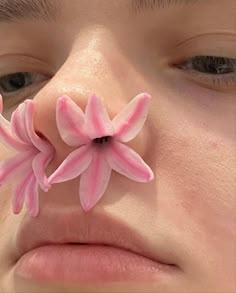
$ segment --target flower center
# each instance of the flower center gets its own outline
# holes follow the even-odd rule
[[[103,144],[104,142],[108,142],[110,140],[111,136],[103,136],[105,137],[95,138],[93,141],[98,144]]]

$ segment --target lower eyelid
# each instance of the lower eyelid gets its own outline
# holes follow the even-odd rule
[[[199,85],[200,86],[212,89],[213,90],[232,91],[236,90],[236,72],[234,73],[222,74],[211,74],[207,73],[199,72],[193,69],[182,69],[177,67],[179,66],[175,66],[174,69],[179,71],[179,73],[183,75],[183,78],[185,78],[189,81]]]

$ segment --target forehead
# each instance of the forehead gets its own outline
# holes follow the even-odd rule
[[[5,22],[10,22],[18,20],[23,18],[31,20],[34,19],[39,19],[47,21],[52,21],[56,20],[59,15],[63,13],[63,5],[74,7],[75,2],[79,7],[89,3],[89,6],[100,7],[101,10],[103,6],[108,6],[112,3],[114,3],[116,7],[123,6],[135,13],[137,13],[143,10],[152,9],[163,9],[167,8],[171,6],[182,7],[187,6],[194,5],[201,2],[204,4],[212,0],[171,0],[128,0],[123,1],[111,0],[94,0],[89,2],[86,0],[77,0],[73,2],[66,0],[11,0],[0,0],[0,21]]]

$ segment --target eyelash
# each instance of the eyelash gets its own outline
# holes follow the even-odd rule
[[[227,87],[230,87],[231,85],[236,86],[236,59],[229,58],[216,56],[195,56],[189,58],[180,64],[176,64],[174,65],[177,69],[186,71],[191,73],[192,77],[196,79],[201,80],[201,82],[209,83],[210,82],[215,86],[219,88],[225,83]],[[0,91],[4,99],[4,88],[7,88],[1,84],[12,76],[21,76],[25,74],[28,79],[37,79],[38,76],[44,76],[38,73],[24,72],[18,72],[10,74],[0,77]],[[207,69],[213,69],[212,64],[221,66],[220,69],[227,69],[227,66],[231,71],[222,74],[218,74],[218,70],[212,74],[213,73],[204,73],[204,70],[201,70],[202,68]],[[25,94],[26,96],[29,92],[29,88],[33,87],[33,80],[31,83],[22,89],[5,92],[5,95],[9,96],[14,95],[11,93],[20,92]],[[47,77],[37,82],[48,79],[50,77]],[[232,76],[232,71],[234,72]]]
[[[191,73],[194,79],[197,79],[204,83],[210,83],[219,88],[221,88],[225,86],[229,88],[230,87],[236,87],[236,59],[218,56],[207,56],[203,55],[201,56],[197,56],[191,57],[186,60],[180,64],[174,66],[178,69],[185,69],[186,72]],[[201,70],[204,64],[206,70],[213,69],[212,64],[220,66],[219,69],[212,73],[207,73]],[[196,60],[195,69],[193,64]],[[222,69],[224,73],[223,74],[220,72]],[[196,70],[197,66],[199,70]]]

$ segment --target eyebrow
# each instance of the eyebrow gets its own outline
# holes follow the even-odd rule
[[[167,8],[171,6],[189,6],[195,4],[201,0],[132,0],[132,12],[136,13],[140,12],[144,10],[153,9],[162,9]]]
[[[0,0],[0,22],[4,22],[6,23],[13,22],[24,19],[29,20],[39,19],[47,22],[56,20],[60,13],[60,0],[57,0],[57,5],[51,0]]]
[[[0,22],[7,22],[5,23],[13,22],[24,19],[29,20],[42,20],[47,22],[50,21],[56,21],[60,14],[61,10],[60,0],[57,0],[57,5],[51,0],[0,0]],[[144,10],[157,8],[161,9],[176,5],[182,6],[183,5],[190,5],[200,1],[201,0],[132,0],[132,12],[136,13]]]

